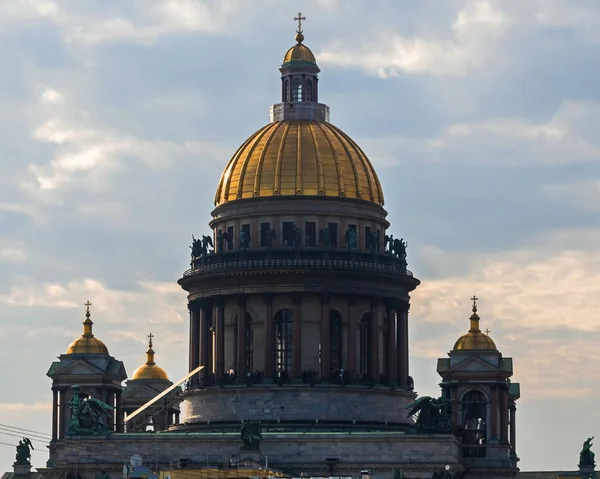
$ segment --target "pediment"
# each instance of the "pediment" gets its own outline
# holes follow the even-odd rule
[[[478,357],[469,357],[458,363],[451,366],[446,372],[453,373],[461,372],[480,373],[484,373],[488,372],[492,373],[496,373],[500,370],[498,367],[483,359]]]
[[[124,390],[123,397],[131,399],[135,398],[146,399],[150,399],[154,397],[167,388],[168,386],[163,387],[162,389],[154,387],[150,384],[147,383],[143,384],[137,383],[133,381],[128,381],[126,386]]]
[[[72,376],[105,375],[105,371],[90,363],[81,358],[76,360],[71,361],[63,365],[61,361],[52,373],[52,377],[65,375]]]

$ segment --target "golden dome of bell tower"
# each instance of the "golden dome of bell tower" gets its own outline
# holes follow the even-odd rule
[[[167,373],[160,367],[156,364],[154,359],[155,353],[153,349],[153,340],[154,335],[151,333],[147,335],[149,339],[148,346],[146,353],[147,358],[145,363],[135,370],[133,374],[132,379],[136,380],[141,379],[154,379],[167,380],[169,379]]]
[[[95,337],[92,331],[93,323],[89,316],[91,316],[90,309],[91,304],[89,301],[85,303],[86,309],[86,318],[83,323],[83,333],[81,337],[72,342],[68,348],[65,354],[101,354],[108,355],[109,353],[105,344],[99,339]]]

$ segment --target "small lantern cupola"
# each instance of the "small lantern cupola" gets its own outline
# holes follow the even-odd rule
[[[297,44],[290,48],[285,54],[280,71],[282,75],[282,103],[318,102],[318,77],[319,69],[316,62],[315,56],[309,48],[303,44],[304,38],[302,27],[302,21],[307,19],[300,13],[293,19],[298,21],[298,27],[296,31],[296,38]]]

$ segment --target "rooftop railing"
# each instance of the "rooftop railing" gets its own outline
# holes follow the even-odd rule
[[[231,271],[241,269],[271,269],[275,268],[298,269],[357,270],[412,276],[412,272],[407,269],[406,261],[386,252],[377,252],[371,253],[365,252],[343,251],[328,249],[287,249],[252,250],[241,250],[218,253],[210,253],[202,257],[194,258],[191,268],[184,272],[184,276]]]

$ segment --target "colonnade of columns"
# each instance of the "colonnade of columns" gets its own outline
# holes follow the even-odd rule
[[[401,301],[389,301],[373,298],[371,302],[368,341],[368,376],[376,381],[384,375],[390,383],[406,388],[409,382],[408,319],[408,303]],[[203,365],[202,376],[212,376],[218,382],[228,373],[225,354],[225,304],[232,305],[231,298],[220,297],[193,301],[188,304],[190,314],[189,371]],[[318,337],[312,338],[303,337],[303,295],[293,294],[291,307],[291,367],[286,373],[288,379],[299,379],[303,377],[303,367],[308,360],[304,362],[302,340],[319,344],[319,363],[315,366],[322,379],[330,378],[333,372],[331,363],[332,347],[331,315],[332,307],[331,294],[320,294],[320,320]],[[360,321],[366,310],[359,310],[358,298],[348,297],[347,311],[336,311],[341,315],[345,334],[345,341],[342,349],[345,353],[340,367],[355,377],[358,371],[359,354],[363,354],[359,345],[361,330]],[[262,371],[264,378],[276,378],[281,367],[275,348],[276,340],[275,336],[277,311],[273,307],[274,294],[262,295],[264,311],[264,327],[255,347],[264,348],[261,364],[254,364],[254,369]],[[237,323],[235,330],[235,377],[242,378],[256,371],[247,371],[247,296],[235,297]]]
[[[504,444],[510,444],[512,455],[516,456],[516,404],[514,398],[510,396],[506,383],[497,383],[487,386],[489,394],[489,403],[487,408],[488,414],[487,420],[488,424],[488,442]],[[460,391],[459,383],[455,384],[444,386],[446,397],[449,397],[453,404],[452,413],[452,419],[455,424],[461,425],[463,420],[462,404],[460,400],[459,389]]]

